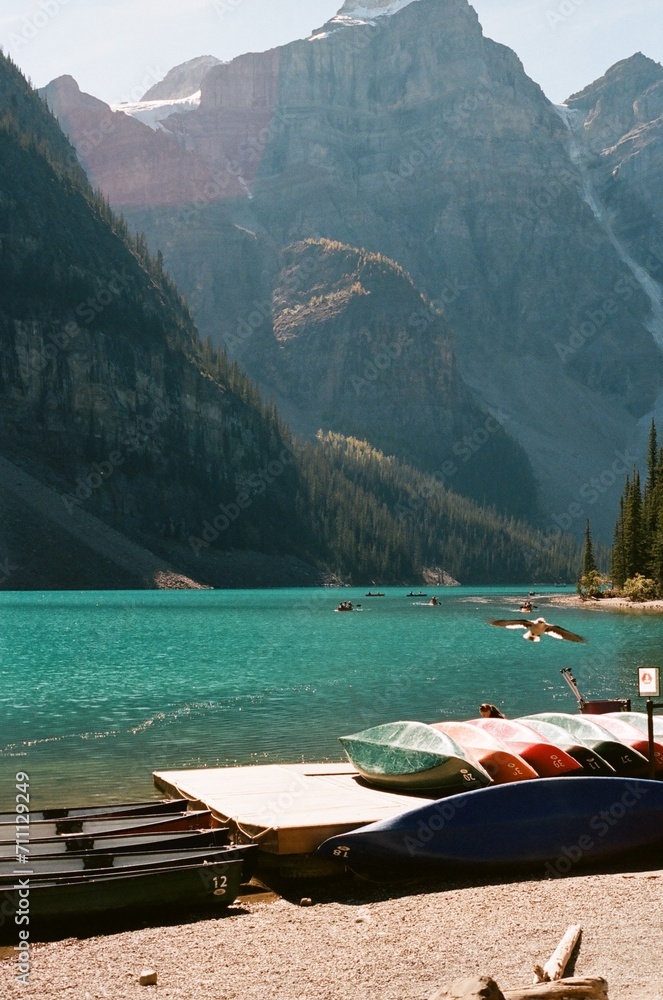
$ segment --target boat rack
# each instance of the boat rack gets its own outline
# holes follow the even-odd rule
[[[600,714],[606,714],[612,712],[626,712],[631,711],[631,699],[612,699],[594,700],[590,701],[584,698],[579,689],[576,681],[572,673],[571,668],[566,667],[561,669],[560,673],[572,691],[577,700],[580,713],[593,715]]]

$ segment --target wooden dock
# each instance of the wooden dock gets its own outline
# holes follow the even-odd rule
[[[218,820],[229,826],[236,841],[258,843],[262,851],[278,856],[312,854],[321,843],[330,837],[375,821],[388,818],[427,803],[432,799],[394,793],[369,787],[359,781],[357,771],[348,763],[270,765],[153,772],[154,784],[168,795],[185,797],[210,809]]]

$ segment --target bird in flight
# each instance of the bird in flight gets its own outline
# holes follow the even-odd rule
[[[491,621],[491,625],[514,629],[526,629],[523,638],[535,642],[539,642],[542,635],[546,634],[558,639],[564,639],[572,642],[585,643],[586,639],[560,626],[548,623],[541,617],[533,621],[525,619],[501,620]]]

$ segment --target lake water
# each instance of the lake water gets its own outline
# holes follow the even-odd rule
[[[397,718],[430,721],[476,716],[480,701],[494,701],[510,716],[545,710],[577,711],[576,702],[560,675],[560,668],[570,666],[587,697],[631,697],[635,708],[645,707],[637,697],[637,665],[661,663],[663,617],[546,606],[545,589],[534,600],[539,614],[589,638],[587,646],[544,638],[538,645],[523,641],[521,632],[490,628],[490,618],[519,616],[519,603],[529,588],[436,588],[440,608],[406,597],[407,587],[387,590],[384,598],[365,598],[363,589],[242,591],[5,593],[0,595],[0,811],[14,807],[16,771],[28,772],[33,806],[151,796],[153,770],[272,762],[344,759],[337,737]],[[362,603],[362,613],[333,613],[340,599]]]

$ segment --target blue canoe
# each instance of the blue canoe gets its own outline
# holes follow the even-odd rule
[[[318,853],[352,867],[389,868],[404,865],[440,865],[494,867],[541,866],[550,874],[565,874],[576,867],[601,863],[633,851],[655,848],[663,862],[663,782],[615,777],[578,777],[571,781],[561,778],[511,783],[459,794],[331,838],[319,846]]]

